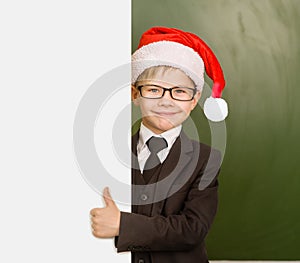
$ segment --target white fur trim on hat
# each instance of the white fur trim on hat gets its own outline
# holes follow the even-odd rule
[[[168,41],[159,41],[143,46],[134,52],[132,56],[132,70],[131,75],[132,83],[135,83],[138,78],[143,72],[146,69],[155,66],[170,66],[181,69],[184,73],[188,75],[194,82],[197,89],[201,91],[203,87],[204,83],[204,64],[202,59],[198,53],[191,48],[182,44],[176,42]]]
[[[216,98],[210,97],[206,99],[204,105],[204,112],[207,118],[208,119],[214,122],[224,121],[228,114],[228,108],[227,104],[225,100],[221,98]]]

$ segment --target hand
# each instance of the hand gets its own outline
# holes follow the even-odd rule
[[[106,207],[102,208],[95,208],[90,211],[92,228],[93,232],[92,232],[95,237],[102,238],[109,238],[114,237],[119,235],[120,219],[121,215],[120,211],[113,200],[109,192],[109,191],[108,187],[106,187],[103,192],[103,196]]]

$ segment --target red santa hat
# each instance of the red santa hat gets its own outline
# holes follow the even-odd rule
[[[132,83],[135,83],[141,73],[146,69],[155,66],[162,66],[160,65],[170,66],[181,69],[186,74],[193,80],[198,90],[201,92],[204,84],[204,70],[207,74],[213,81],[212,95],[204,102],[204,113],[209,120],[217,122],[223,120],[227,117],[228,113],[227,103],[221,98],[225,83],[223,72],[219,63],[216,57],[212,51],[204,41],[194,34],[173,28],[159,27],[153,27],[142,34],[138,48],[132,56]]]

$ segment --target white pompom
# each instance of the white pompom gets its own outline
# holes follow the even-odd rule
[[[207,118],[208,119],[214,122],[218,122],[222,121],[227,117],[228,113],[228,108],[227,104],[225,100],[221,98],[216,98],[211,97],[207,98],[204,104],[204,112]]]

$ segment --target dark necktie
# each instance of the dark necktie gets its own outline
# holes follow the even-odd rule
[[[159,152],[168,146],[167,143],[167,142],[164,138],[158,137],[151,137],[146,143],[151,153],[146,162],[143,171],[143,176],[146,183],[148,183],[156,170],[156,168],[160,165],[160,161],[157,155],[158,151]]]

